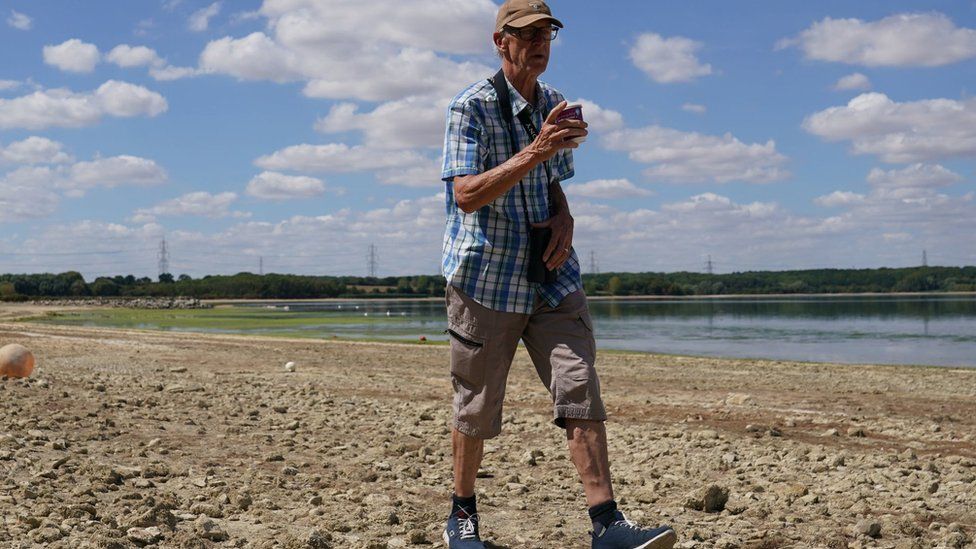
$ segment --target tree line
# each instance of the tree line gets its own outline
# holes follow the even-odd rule
[[[78,271],[56,274],[0,274],[0,301],[20,301],[42,298],[125,297],[193,297],[201,299],[289,299],[387,297],[443,297],[446,281],[442,276],[421,275],[394,277],[317,276],[240,273],[233,275],[209,275],[201,278],[163,273],[157,280],[129,275],[97,278],[88,283]],[[587,295],[627,296],[632,295],[684,296],[692,295],[869,293],[976,291],[976,266],[964,267],[931,267],[860,269],[828,269],[789,271],[761,271],[724,274],[708,274],[687,272],[665,273],[607,273],[582,275]]]

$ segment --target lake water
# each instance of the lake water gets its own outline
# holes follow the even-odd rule
[[[590,304],[598,348],[689,355],[857,363],[976,366],[976,296],[937,296],[716,298],[712,299],[591,299]],[[341,302],[287,303],[289,314],[313,317],[342,317],[344,321],[325,325],[309,323],[307,336],[415,340],[424,335],[428,340],[445,340],[445,310],[443,301],[361,300]],[[279,315],[286,304],[282,303],[273,310]],[[269,307],[264,304],[249,307]]]

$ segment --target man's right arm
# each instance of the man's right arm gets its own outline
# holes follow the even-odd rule
[[[561,149],[574,148],[580,146],[572,138],[587,135],[586,122],[570,120],[555,124],[554,120],[566,105],[565,101],[555,107],[550,113],[536,139],[525,148],[501,164],[480,174],[455,176],[453,180],[455,201],[460,209],[466,213],[471,213],[490,203],[510,189],[520,181],[533,169],[541,163],[550,159]]]

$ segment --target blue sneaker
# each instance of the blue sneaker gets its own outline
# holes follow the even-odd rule
[[[614,520],[608,528],[597,527],[600,531],[592,531],[592,549],[671,549],[677,540],[676,532],[671,528],[666,526],[650,529],[643,528],[626,518],[622,512],[616,511]]]
[[[460,510],[450,516],[443,534],[443,540],[449,549],[486,549],[480,538],[478,528],[478,517],[477,513],[469,515],[463,510]]]

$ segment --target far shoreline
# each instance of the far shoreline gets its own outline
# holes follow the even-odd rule
[[[717,294],[674,296],[666,295],[629,295],[623,296],[587,295],[589,301],[608,301],[619,300],[623,301],[644,300],[666,301],[687,300],[717,300],[755,298],[783,298],[852,297],[926,297],[945,296],[962,297],[971,296],[976,300],[976,292],[865,292],[861,293],[806,293],[784,294]],[[212,305],[284,303],[374,301],[418,302],[433,301],[442,301],[444,297],[384,297],[380,294],[368,295],[361,296],[338,298],[269,298],[247,299],[230,298],[200,299],[201,303]]]

